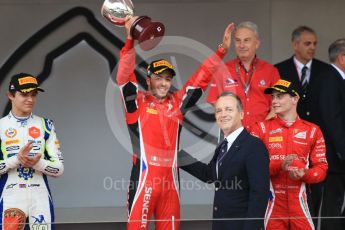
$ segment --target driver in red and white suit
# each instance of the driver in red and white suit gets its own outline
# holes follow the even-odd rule
[[[270,168],[271,190],[268,207],[265,219],[265,225],[267,230],[302,229],[304,230],[315,229],[309,211],[307,201],[305,184],[319,183],[325,179],[328,166],[326,159],[326,153],[325,144],[322,132],[317,125],[298,118],[296,107],[300,96],[292,83],[284,80],[279,80],[274,86],[266,89],[264,93],[272,95],[272,107],[277,115],[277,117],[258,123],[251,128],[251,133],[261,139],[265,144],[268,149],[270,156]]]
[[[230,24],[225,30],[222,44],[213,55],[209,57],[189,79],[181,89],[175,92],[169,92],[175,72],[173,66],[167,61],[163,59],[154,61],[148,66],[146,82],[149,90],[145,92],[139,90],[137,80],[134,72],[135,66],[135,55],[134,42],[130,34],[130,28],[136,16],[126,21],[125,25],[127,34],[126,42],[120,53],[119,67],[116,80],[120,88],[125,110],[125,114],[133,149],[133,161],[128,198],[128,222],[127,229],[148,229],[150,219],[153,215],[156,221],[155,225],[157,230],[174,229],[179,230],[180,209],[177,168],[177,153],[183,116],[187,109],[195,104],[209,84],[213,75],[222,66],[222,60],[230,46],[231,35],[234,25]],[[176,220],[173,227],[171,220],[173,216]]]

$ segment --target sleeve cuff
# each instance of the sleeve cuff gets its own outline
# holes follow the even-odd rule
[[[132,39],[126,38],[125,46],[124,47],[129,50],[133,48],[134,44],[134,40]]]
[[[46,166],[46,164],[44,160],[42,159],[40,159],[33,167],[34,169],[42,172]]]
[[[216,53],[219,57],[223,59],[227,53],[227,51],[220,47],[218,47],[216,51]]]
[[[18,157],[16,156],[12,156],[14,157],[9,158],[6,163],[9,168],[11,169],[16,168],[18,167],[20,163]]]

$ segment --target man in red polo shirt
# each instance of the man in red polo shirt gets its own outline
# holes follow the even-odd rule
[[[207,101],[213,104],[222,91],[231,91],[239,96],[243,104],[244,113],[243,124],[246,129],[257,122],[274,116],[274,113],[270,113],[271,97],[264,94],[264,89],[274,85],[280,78],[277,69],[272,65],[256,57],[256,50],[259,48],[260,42],[257,25],[251,22],[243,22],[236,26],[234,34],[234,46],[237,58],[231,60],[226,63],[229,72],[224,75],[224,70],[214,77],[208,96]]]

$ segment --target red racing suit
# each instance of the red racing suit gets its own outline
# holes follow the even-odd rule
[[[164,99],[159,99],[146,92],[139,91],[136,77],[134,73],[135,65],[135,50],[133,47],[133,40],[127,39],[125,45],[122,49],[120,55],[120,62],[117,77],[117,82],[120,88],[125,110],[127,124],[129,131],[133,149],[133,165],[131,175],[128,197],[128,229],[148,229],[148,225],[152,215],[155,215],[156,225],[156,229],[173,229],[171,220],[173,216],[176,220],[174,227],[175,230],[179,229],[180,210],[179,197],[179,188],[177,162],[177,153],[179,141],[179,136],[184,113],[189,107],[194,106],[210,82],[213,74],[218,68],[222,64],[222,60],[225,55],[219,48],[212,56],[208,58],[186,83],[181,90],[173,93],[169,93]]]
[[[315,229],[308,209],[305,184],[318,183],[325,179],[328,166],[326,158],[326,149],[323,135],[319,127],[312,123],[306,121],[299,118],[289,127],[284,120],[277,117],[270,120],[258,123],[251,128],[251,133],[261,139],[265,144],[268,149],[270,156],[270,169],[271,189],[268,207],[266,212],[265,223],[266,229],[277,229],[282,230],[287,229],[304,229],[302,230]],[[305,175],[299,180],[293,180],[289,175],[288,171],[282,171],[282,165],[283,161],[288,154],[295,154],[299,157],[293,161],[287,170],[295,168],[306,168]]]
[[[280,79],[278,70],[272,65],[260,59],[256,58],[254,60],[250,70],[246,72],[239,59],[237,58],[226,62],[227,72],[223,71],[216,75],[213,80],[208,95],[207,102],[211,103],[215,102],[219,94],[225,91],[229,91],[234,93],[239,96],[243,104],[244,117],[242,121],[244,127],[248,130],[250,126],[255,124],[257,122],[263,121],[270,110],[271,100],[271,96],[263,93],[265,89],[272,86]],[[245,88],[243,84],[247,81],[249,81],[248,93],[245,93]]]

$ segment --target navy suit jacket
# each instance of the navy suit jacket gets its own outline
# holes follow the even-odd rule
[[[217,158],[219,146],[218,146],[212,159],[208,164],[198,161],[182,150],[179,153],[179,163],[181,168],[201,180],[208,183],[214,183],[216,188],[213,207],[213,219],[226,218],[261,218],[261,219],[252,220],[214,221],[212,229],[217,230],[223,229],[232,230],[254,230],[261,229],[263,225],[263,220],[267,205],[269,193],[269,156],[266,148],[262,142],[257,138],[251,135],[244,129],[231,146],[224,158],[222,165],[218,170],[218,178],[216,171]]]
[[[320,73],[328,70],[332,67],[330,65],[317,59],[313,59],[312,62],[310,76],[310,80],[305,92],[303,92],[302,87],[297,70],[294,62],[293,57],[290,58],[275,65],[278,70],[282,79],[287,80],[294,83],[298,88],[301,97],[298,103],[297,110],[298,113],[301,118],[314,123],[317,123],[318,119],[318,114],[314,111],[313,107],[318,104],[317,98],[319,83],[320,77],[321,77]]]

